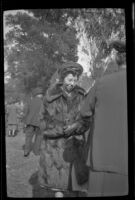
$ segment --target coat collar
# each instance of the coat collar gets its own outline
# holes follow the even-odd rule
[[[64,90],[63,89],[62,84],[60,83],[56,84],[55,86],[48,89],[46,95],[46,100],[49,102],[51,102],[61,97],[62,96],[65,98],[67,98],[67,96]],[[78,86],[75,86],[75,87],[72,92],[73,97],[74,96],[77,96],[79,94],[83,96],[85,96],[86,92],[84,89]]]

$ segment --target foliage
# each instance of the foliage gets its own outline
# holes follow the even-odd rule
[[[101,60],[109,55],[110,51],[108,47],[111,41],[116,38],[120,40],[125,40],[125,17],[124,10],[120,9],[88,9],[85,8],[81,9],[42,9],[28,10],[28,12],[32,12],[33,16],[26,13],[19,12],[15,15],[10,14],[6,16],[6,25],[13,28],[6,34],[6,37],[4,43],[4,58],[8,64],[8,69],[7,73],[11,76],[9,84],[6,84],[7,92],[8,96],[15,91],[21,94],[30,94],[32,89],[40,85],[46,92],[50,78],[55,71],[59,68],[64,61],[68,60],[77,61],[77,49],[78,41],[76,38],[76,34],[75,23],[78,18],[83,19],[85,23],[85,27],[90,44],[94,60],[93,65],[95,71],[97,64],[100,65]],[[97,51],[94,50],[94,44],[95,42]],[[13,81],[17,85],[13,88]]]
[[[95,43],[96,43],[97,53],[94,52],[94,58],[93,67],[95,71],[97,71],[98,74],[100,74],[100,70],[102,73],[102,69],[99,69],[99,65],[100,66],[106,65],[105,64],[103,60],[110,55],[111,52],[114,47],[115,46],[111,46],[112,42],[112,41],[117,40],[126,42],[125,41],[125,16],[124,9],[86,9],[86,11],[84,15],[84,18],[87,19],[85,23],[87,33],[89,38],[91,38],[91,49],[92,47],[94,49],[92,45]],[[98,65],[98,69],[97,67]]]
[[[10,15],[6,16],[6,25],[13,27],[6,35],[5,46],[5,57],[8,63],[8,72],[11,76],[11,79],[18,78],[18,86],[22,92],[26,93],[26,94],[30,93],[33,88],[40,86],[46,91],[48,81],[52,75],[54,71],[58,68],[64,60],[70,60],[77,61],[76,52],[76,46],[77,40],[75,36],[76,33],[74,28],[67,27],[65,23],[67,19],[61,18],[63,16],[63,12],[51,9],[48,17],[47,10],[32,10],[35,15],[34,17],[27,15],[29,14],[19,12],[15,15]],[[10,47],[13,43],[15,46]]]
[[[112,50],[114,49],[118,50],[123,51],[123,46],[121,50],[121,44],[126,43],[125,40],[125,14],[124,9],[85,9],[83,15],[83,20],[85,24],[85,28],[89,42],[90,49],[92,60],[91,58],[92,71],[90,67],[90,71],[92,72],[92,77],[95,79],[103,75],[105,70],[110,62],[112,61],[112,54],[113,54]],[[126,54],[123,55],[126,57]]]

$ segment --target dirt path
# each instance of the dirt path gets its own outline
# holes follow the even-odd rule
[[[23,155],[23,151],[22,147],[24,143],[25,135],[21,132],[15,137],[6,137],[6,156],[7,180],[7,193],[9,197],[32,197],[32,187],[29,182],[29,180],[31,176],[36,170],[38,166],[38,163],[39,157],[35,156],[32,152],[28,158],[25,158]]]

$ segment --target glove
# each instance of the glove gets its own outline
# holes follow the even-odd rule
[[[71,125],[69,125],[63,128],[64,136],[67,137],[74,135],[76,130],[77,130],[78,126],[78,123],[74,123]]]

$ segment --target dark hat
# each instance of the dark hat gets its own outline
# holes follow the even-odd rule
[[[43,94],[43,92],[42,88],[38,88],[40,87],[33,89],[32,93],[33,95],[34,96],[39,94]]]
[[[126,51],[126,46],[125,42],[116,40],[117,41],[113,41],[109,44],[111,49],[113,49],[113,48],[120,53],[125,53]]]
[[[71,73],[78,76],[78,77],[82,74],[83,70],[83,68],[79,63],[71,62],[73,61],[64,63],[58,73],[59,73],[60,78],[63,79],[65,78],[67,74]]]

